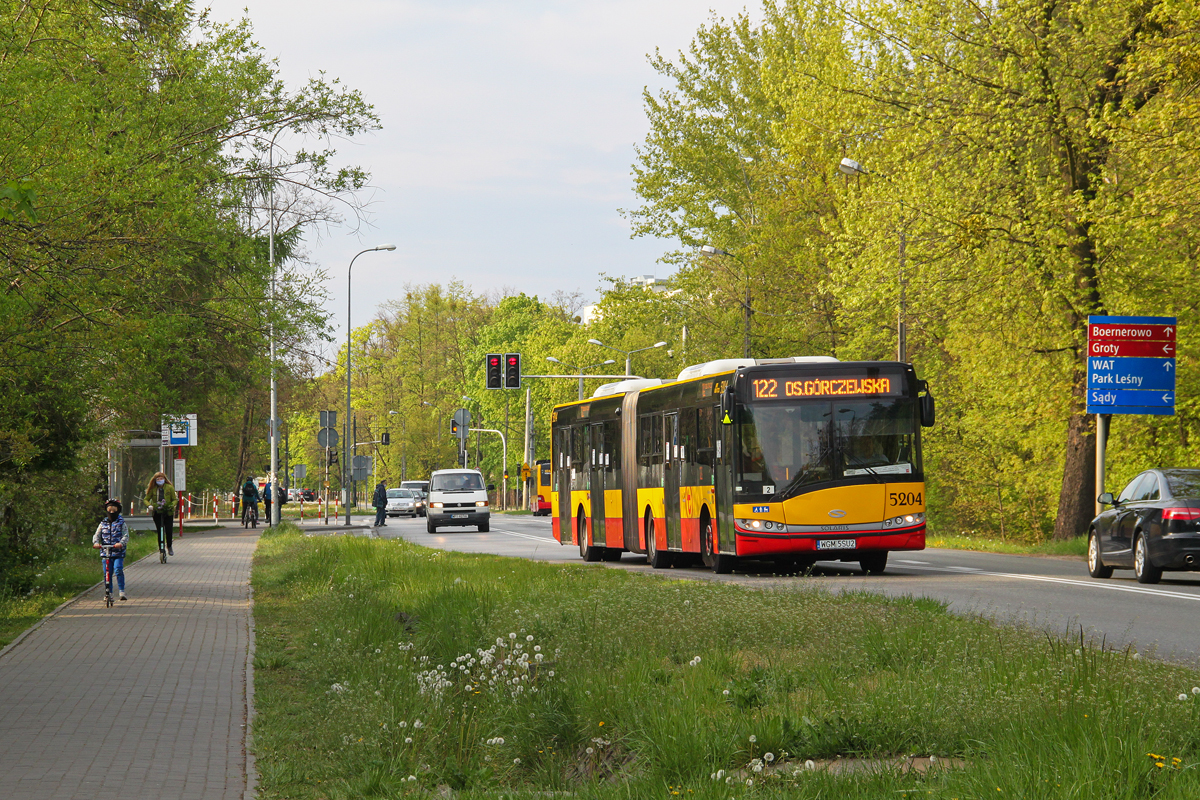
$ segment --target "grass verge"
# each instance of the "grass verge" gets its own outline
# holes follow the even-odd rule
[[[1009,554],[1086,557],[1087,547],[1087,536],[1076,537],[1068,540],[1049,540],[1036,544],[1029,544],[996,539],[955,535],[939,535],[929,534],[926,543],[928,547]]]
[[[32,584],[26,591],[17,594],[0,587],[0,648],[6,645],[56,607],[94,584],[103,578],[98,552],[91,547],[90,534],[84,543],[63,545],[57,558],[45,564],[44,568],[35,574]],[[126,566],[157,550],[157,535],[155,531],[131,531],[128,555],[125,562]],[[189,527],[185,527],[185,535],[213,529],[213,526]]]
[[[256,677],[255,753],[264,798],[389,798],[455,792],[461,797],[543,797],[563,791],[581,798],[903,798],[1186,798],[1200,796],[1200,687],[1196,673],[1123,651],[1104,651],[1083,642],[951,615],[936,601],[855,594],[832,596],[816,590],[764,591],[700,581],[681,581],[585,565],[566,566],[431,550],[393,540],[307,536],[283,530],[264,533],[255,557]],[[910,755],[935,756],[934,762],[908,762]]]

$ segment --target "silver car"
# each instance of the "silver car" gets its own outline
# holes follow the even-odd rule
[[[410,489],[387,489],[387,503],[386,512],[388,516],[418,516],[423,510],[423,503],[418,492]]]

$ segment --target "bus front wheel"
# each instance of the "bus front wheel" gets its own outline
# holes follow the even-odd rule
[[[663,569],[669,567],[671,563],[671,556],[669,552],[659,551],[656,543],[654,517],[648,513],[645,518],[645,530],[647,562],[653,569]]]
[[[862,570],[865,574],[874,575],[878,575],[883,574],[886,568],[888,553],[885,551],[866,554],[859,558],[859,562]]]
[[[715,531],[710,517],[704,516],[701,522],[701,530],[700,534],[702,559],[704,564],[713,570],[715,574],[728,574],[732,572],[736,563],[736,556],[720,553],[715,540]]]

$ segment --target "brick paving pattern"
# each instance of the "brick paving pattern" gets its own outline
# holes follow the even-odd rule
[[[105,609],[101,586],[62,610],[0,658],[0,795],[9,800],[53,800],[241,798],[246,790],[246,664],[251,635],[249,593],[251,559],[259,532],[236,529],[186,535],[173,543],[176,556],[163,565],[156,556],[125,567],[128,601]]]

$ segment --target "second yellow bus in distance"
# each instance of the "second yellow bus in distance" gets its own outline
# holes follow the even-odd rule
[[[561,543],[577,545],[584,560],[619,559],[622,552],[644,553],[655,569],[697,557],[720,574],[733,570],[741,559],[765,560],[803,568],[823,559],[858,563],[867,574],[883,573],[889,551],[925,548],[925,492],[920,431],[934,423],[934,400],[911,366],[900,362],[841,362],[829,357],[797,357],[771,360],[726,359],[688,367],[673,381],[634,379],[601,386],[591,399],[555,406],[552,416],[551,502],[554,535]]]

